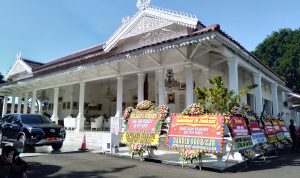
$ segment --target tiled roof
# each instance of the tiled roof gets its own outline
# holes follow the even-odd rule
[[[103,51],[104,44],[100,45],[90,48],[77,52],[74,53],[57,59],[49,62],[44,65],[39,67],[34,70],[34,72],[39,73],[39,71],[46,71],[54,69],[62,65],[64,66],[64,65],[68,66],[70,63],[75,62],[82,57],[93,54],[99,52]]]
[[[38,62],[35,61],[22,58],[21,59],[33,69],[35,69],[45,64]]]
[[[219,24],[214,24],[204,28],[198,28],[193,32],[190,34],[161,42],[158,43],[145,46],[128,51],[120,53],[116,53],[113,49],[107,53],[103,53],[104,45],[101,45],[91,48],[78,52],[72,54],[58,59],[50,62],[33,70],[35,76],[36,75],[41,75],[63,70],[67,69],[84,64],[85,64],[105,59],[105,58],[112,57],[116,55],[120,55],[149,47],[154,46],[165,43],[168,43],[176,40],[194,36],[201,34],[204,34],[209,32],[216,31],[228,38],[228,39],[239,47],[252,57],[262,65],[272,72],[274,74],[280,78],[281,78],[279,75],[274,72],[268,67],[262,63],[260,59],[255,56],[250,52],[243,47],[240,43],[235,40],[229,35],[222,30],[221,29]],[[97,53],[101,53],[95,57],[85,58],[84,57],[92,54],[96,54]],[[204,26],[204,25],[199,22],[200,24]]]

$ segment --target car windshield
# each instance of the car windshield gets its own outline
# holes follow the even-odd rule
[[[21,118],[22,118],[22,122],[26,124],[51,124],[52,122],[48,117],[41,115],[22,115]]]

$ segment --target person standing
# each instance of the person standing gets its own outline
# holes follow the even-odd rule
[[[297,133],[296,129],[294,125],[294,120],[292,119],[290,120],[290,124],[289,128],[292,140],[293,141],[292,150],[294,152],[296,151],[297,141]]]

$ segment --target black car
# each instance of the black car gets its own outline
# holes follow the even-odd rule
[[[65,139],[66,133],[63,127],[59,125],[55,124],[47,117],[43,115],[35,114],[8,114],[0,119],[0,144],[3,141],[13,142],[18,141],[24,145],[38,146],[51,145],[54,150],[59,150],[63,146],[63,142]]]

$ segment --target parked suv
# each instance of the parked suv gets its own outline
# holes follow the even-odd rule
[[[59,150],[63,146],[63,142],[65,138],[66,133],[63,127],[59,125],[55,124],[47,117],[43,115],[37,114],[8,114],[0,119],[0,142],[5,141],[13,142],[17,141],[21,142],[25,147],[25,145],[38,146],[51,145],[54,150]]]

